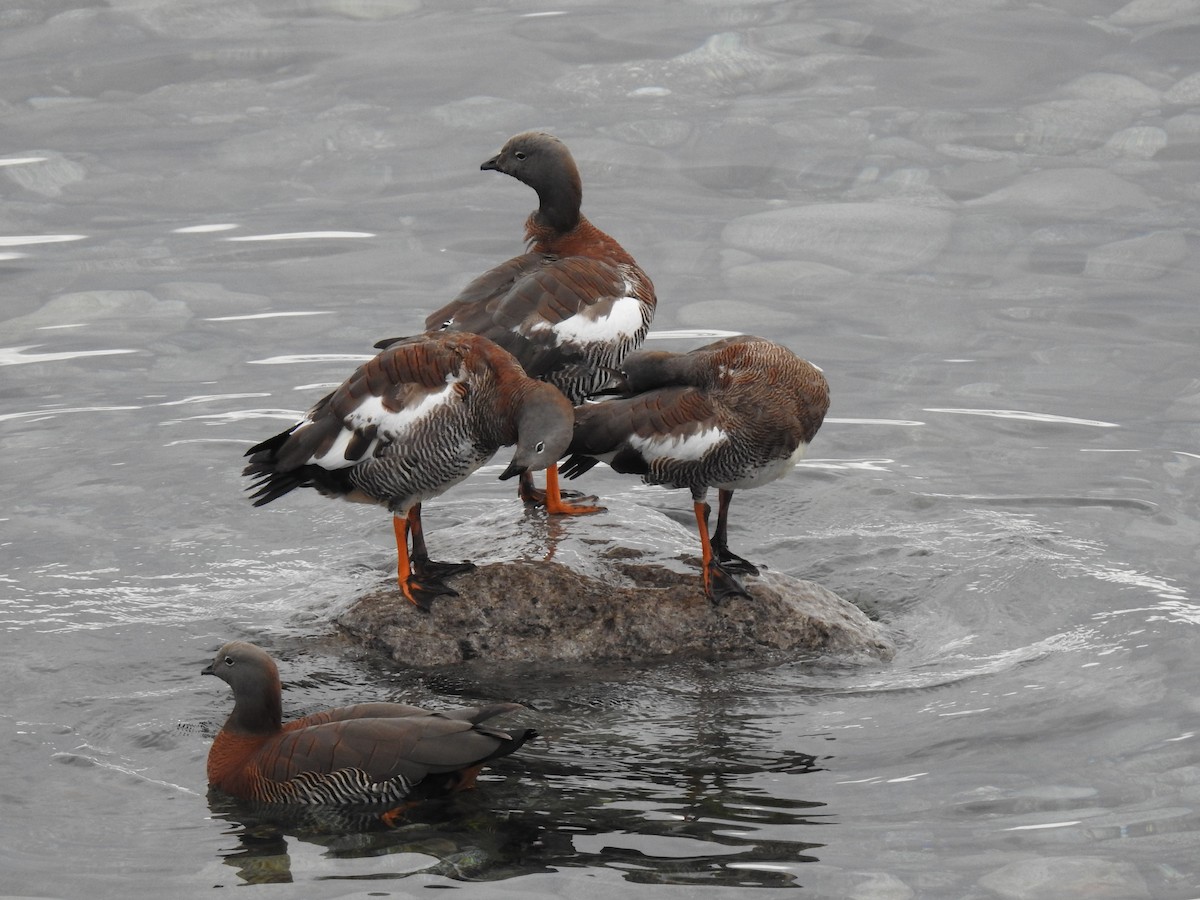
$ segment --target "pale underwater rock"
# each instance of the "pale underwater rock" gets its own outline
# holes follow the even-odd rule
[[[35,150],[20,155],[35,160],[25,165],[4,166],[1,171],[11,181],[27,191],[46,197],[60,197],[65,188],[83,181],[87,176],[87,171],[83,165],[56,152]]]
[[[627,143],[644,145],[656,148],[665,148],[677,146],[691,136],[694,128],[690,122],[678,119],[644,118],[630,121],[619,121],[598,129],[599,133],[607,137]]]
[[[305,0],[297,6],[301,12],[306,12],[311,15],[336,15],[351,19],[366,20],[381,20],[410,15],[421,9],[423,5],[421,0]]]
[[[912,888],[895,876],[885,872],[861,872],[854,875],[861,880],[850,889],[846,896],[847,900],[909,900],[917,895]]]
[[[1130,123],[1134,115],[1132,111],[1112,101],[1086,98],[1071,98],[1043,102],[1024,107],[1020,112],[1026,127],[1016,136],[1018,145],[1030,152],[1063,155],[1100,146],[1116,132]]]
[[[847,281],[854,277],[844,269],[818,262],[799,260],[771,260],[746,262],[730,266],[722,272],[730,294],[735,297],[748,296],[781,296],[804,295],[815,286],[834,284]],[[717,301],[705,301],[688,307],[702,306]],[[777,321],[778,310],[774,313]]]
[[[1149,889],[1133,864],[1094,857],[1069,857],[1047,858],[1032,857],[1013,862],[985,875],[979,882],[980,886],[1001,897],[1016,900],[1055,900],[1068,897],[1106,898],[1117,900],[1136,900],[1150,897]]]
[[[1111,72],[1096,72],[1079,76],[1061,88],[1062,93],[1071,96],[1109,103],[1138,112],[1157,108],[1161,102],[1161,95],[1159,91],[1130,76]]]
[[[1189,255],[1188,243],[1184,233],[1176,231],[1162,231],[1127,240],[1109,243],[1089,251],[1083,274],[1089,277],[1107,280],[1148,280],[1162,276],[1172,267],[1184,261]]]
[[[1122,130],[1113,135],[1101,149],[1101,153],[1108,156],[1140,160],[1150,160],[1168,145],[1168,135],[1164,129],[1156,126],[1134,126]]]
[[[119,291],[99,290],[59,295],[47,302],[39,309],[26,315],[8,320],[5,324],[5,331],[12,337],[22,336],[41,330],[85,323],[89,334],[166,332],[179,329],[192,316],[185,303],[175,300],[161,300],[149,292],[140,290]]]
[[[775,90],[811,79],[816,72],[835,61],[847,58],[847,54],[813,54],[800,58],[762,50],[737,31],[710,35],[699,47],[669,59],[650,59],[612,64],[586,64],[578,66],[553,82],[554,89],[593,101],[627,97],[652,100],[677,94],[694,97],[734,96]]]
[[[698,183],[712,190],[752,190],[770,182],[778,176],[777,170],[789,157],[789,150],[775,130],[767,122],[754,118],[732,117],[721,121],[700,123],[694,138],[686,148],[681,148],[676,155],[683,172]]]
[[[879,201],[872,202],[821,204],[774,210],[745,216],[733,221],[723,230],[724,243],[759,256],[810,259],[853,272],[882,273],[922,267],[934,259],[948,243],[954,214],[946,210]]]
[[[524,515],[514,502],[497,502],[492,510],[459,525],[430,531],[431,553],[442,561],[470,557],[479,567],[448,582],[461,596],[437,598],[429,614],[419,611],[401,596],[393,584],[364,596],[334,621],[352,639],[409,666],[430,667],[480,659],[511,662],[556,662],[756,655],[760,653],[803,652],[851,658],[889,659],[895,650],[884,629],[852,604],[820,586],[774,572],[742,579],[753,599],[734,598],[715,605],[704,597],[698,565],[698,537],[660,512],[606,496],[607,512],[564,521],[548,520],[540,510]]]
[[[822,147],[834,148],[839,152],[849,155],[864,152],[871,140],[871,126],[867,119],[848,116],[833,116],[807,115],[803,118],[775,122],[774,126],[780,135],[788,139],[791,145],[805,148]]]
[[[847,200],[892,202],[927,208],[952,208],[955,204],[943,191],[932,183],[929,170],[922,167],[905,167],[894,170],[881,177],[881,172],[877,166],[869,166],[860,172],[853,185],[845,194]]]
[[[1200,114],[1194,113],[1183,113],[1165,120],[1164,127],[1171,143],[1178,141],[1187,142],[1195,142],[1200,141]]]
[[[1091,218],[1097,213],[1120,207],[1143,209],[1153,208],[1154,202],[1141,188],[1102,169],[1074,168],[1048,169],[1023,176],[1010,184],[982,197],[963,202],[964,207],[976,207],[1010,209],[1022,220],[1030,215],[1050,215],[1061,218]]]
[[[1126,26],[1146,25],[1172,21],[1181,18],[1200,14],[1200,0],[1133,0],[1109,16],[1109,21],[1114,24]]]
[[[1164,100],[1170,104],[1189,106],[1193,106],[1200,103],[1200,72],[1196,72],[1180,80],[1164,94]]]
[[[536,109],[526,104],[504,98],[487,95],[476,95],[440,105],[429,110],[429,114],[442,125],[457,129],[487,129],[520,131],[519,123],[536,121],[538,114]]]
[[[272,299],[264,295],[230,291],[221,284],[213,282],[180,282],[164,282],[153,289],[161,301],[177,301],[183,303],[193,315],[211,317],[235,317],[251,315],[272,309]]]

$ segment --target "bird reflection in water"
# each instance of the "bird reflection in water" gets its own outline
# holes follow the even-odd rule
[[[785,778],[822,770],[821,760],[810,754],[771,747],[775,738],[750,715],[733,712],[720,705],[665,724],[653,746],[627,732],[619,735],[606,724],[614,710],[602,708],[579,734],[562,734],[524,748],[519,777],[494,770],[482,789],[420,804],[389,825],[376,810],[274,808],[238,801],[212,791],[209,800],[213,818],[227,822],[238,843],[221,854],[244,883],[292,882],[297,843],[314,845],[323,856],[336,859],[373,858],[376,868],[345,877],[390,879],[435,874],[454,881],[493,881],[569,868],[610,868],[632,883],[742,887],[795,887],[803,863],[816,861],[821,842],[798,839],[834,822],[822,801],[784,799],[754,785],[761,777]]]
[[[237,837],[238,845],[222,852],[222,862],[235,869],[244,884],[289,883],[295,880],[289,842],[314,845],[326,857],[338,859],[410,857],[396,867],[352,877],[398,878],[416,874],[439,875],[458,881],[495,880],[530,873],[530,867],[524,863],[537,839],[541,824],[519,820],[460,797],[430,801],[401,811],[378,809],[351,809],[331,807],[283,807],[237,800],[211,789],[208,799],[213,818],[230,824],[227,835]]]

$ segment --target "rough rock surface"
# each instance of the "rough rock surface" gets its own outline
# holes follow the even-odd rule
[[[849,657],[891,658],[893,647],[883,628],[853,605],[816,584],[768,571],[743,581],[753,600],[733,599],[714,605],[703,596],[698,565],[698,541],[692,532],[655,510],[605,497],[606,513],[552,522],[539,511],[526,512],[506,501],[461,524],[430,531],[431,554],[446,561],[471,558],[479,568],[449,581],[461,596],[438,598],[429,614],[415,609],[391,584],[363,597],[337,618],[337,624],[350,638],[407,666],[430,667],[472,660],[548,662],[676,657],[747,656],[766,651],[805,651]]]

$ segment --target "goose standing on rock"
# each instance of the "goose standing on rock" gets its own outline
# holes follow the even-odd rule
[[[282,723],[281,685],[276,664],[262,648],[237,640],[221,647],[202,674],[215,675],[230,685],[234,694],[234,708],[212,744],[206,762],[210,785],[236,798],[274,804],[371,805],[408,803],[473,787],[479,771],[487,762],[512,753],[537,733],[530,729],[508,733],[480,723],[522,707],[508,703],[438,712],[396,703],[376,702],[331,709]]]
[[[526,132],[510,137],[498,154],[483,163],[480,168],[510,175],[536,190],[540,206],[526,220],[525,235],[528,251],[482,274],[466,286],[454,300],[426,318],[428,330],[483,334],[514,354],[531,377],[541,378],[557,387],[576,405],[608,381],[627,353],[641,345],[654,315],[656,299],[652,282],[618,242],[591,224],[581,213],[582,186],[579,171],[569,150],[557,137],[541,132]],[[543,503],[550,514],[577,514],[597,511],[600,507],[562,500],[555,466],[548,467],[545,495],[534,489],[531,475],[522,475],[519,494],[528,503]]]
[[[764,485],[787,474],[801,458],[821,425],[829,405],[828,383],[818,369],[780,345],[758,337],[740,336],[718,341],[686,353],[638,351],[625,358],[616,392],[625,396],[576,408],[575,434],[561,472],[572,479],[603,460],[617,472],[639,474],[646,483],[690,489],[701,543],[704,592],[714,602],[729,596],[749,596],[734,574],[758,574],[757,567],[727,549],[727,518],[733,491]],[[711,486],[719,489],[718,525],[709,539],[707,491]]]
[[[517,445],[502,479],[553,466],[571,441],[573,408],[557,388],[528,376],[509,353],[485,338],[472,334],[436,333],[398,339],[356,371],[344,384],[317,402],[304,419],[283,432],[250,448],[243,474],[256,479],[252,486],[255,507],[264,505],[298,487],[312,487],[324,495],[385,506],[392,513],[398,557],[398,586],[406,598],[426,612],[437,595],[457,595],[442,579],[473,569],[472,563],[440,563],[429,559],[421,521],[421,504],[465,479],[504,446]]]

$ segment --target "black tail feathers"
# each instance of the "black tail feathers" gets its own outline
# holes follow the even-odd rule
[[[298,426],[293,427],[253,446],[244,454],[250,459],[242,471],[242,475],[256,479],[248,489],[254,492],[251,496],[254,507],[262,506],[288,493],[294,489],[312,484],[302,470],[282,471],[277,468],[278,453]]]

